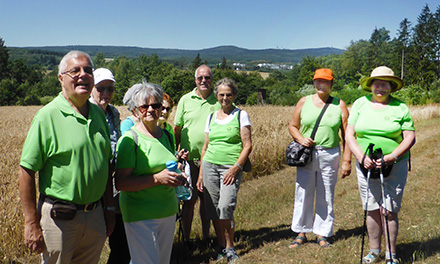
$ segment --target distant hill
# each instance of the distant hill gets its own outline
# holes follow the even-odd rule
[[[42,57],[47,58],[51,56],[57,57],[57,61],[59,61],[58,57],[62,56],[70,50],[80,50],[89,53],[92,57],[99,53],[103,53],[106,58],[113,58],[119,56],[125,56],[129,58],[135,58],[141,55],[148,55],[157,54],[162,60],[169,61],[175,61],[184,58],[187,62],[193,60],[199,53],[203,60],[207,60],[210,63],[216,63],[221,61],[224,56],[229,61],[240,62],[263,61],[273,63],[291,63],[295,64],[301,61],[302,58],[307,55],[317,57],[333,54],[341,54],[343,50],[335,48],[328,48],[298,49],[294,50],[284,49],[266,49],[254,50],[236,47],[237,46],[221,46],[212,48],[197,50],[169,49],[161,49],[119,46],[103,46],[81,45],[72,45],[68,46],[54,46],[32,47],[8,47],[11,59],[22,58],[30,62],[32,61],[32,56]]]

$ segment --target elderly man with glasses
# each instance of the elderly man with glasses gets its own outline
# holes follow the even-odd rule
[[[110,131],[110,139],[112,148],[113,156],[116,157],[116,148],[117,142],[121,135],[120,126],[121,122],[120,117],[120,113],[115,106],[111,105],[111,102],[115,93],[115,84],[116,82],[113,74],[108,68],[99,68],[94,70],[94,83],[95,85],[92,91],[89,101],[99,106],[104,112]],[[119,191],[113,188],[113,192],[115,208],[115,227],[113,232],[109,237],[110,254],[107,263],[110,264],[114,263],[121,264],[128,264],[130,261],[130,257],[122,216],[119,207]],[[115,159],[113,159],[109,170],[114,171]]]
[[[176,146],[180,145],[180,149],[185,149],[189,151],[189,158],[188,162],[190,166],[192,184],[195,188],[199,173],[201,152],[204,142],[204,129],[207,118],[210,114],[220,109],[220,105],[217,100],[212,91],[212,73],[210,68],[206,65],[202,65],[195,70],[195,78],[196,88],[182,97],[179,102],[177,108],[174,121],[175,126],[174,130],[176,139]],[[182,219],[184,238],[189,244],[192,221],[194,213],[194,206],[199,196],[200,198],[200,213],[202,224],[203,240],[209,239],[209,232],[210,224],[206,217],[203,194],[198,192],[194,187],[192,197],[189,201],[185,201],[183,206]]]
[[[107,235],[111,234],[114,224],[114,216],[111,179],[109,172],[109,163],[112,158],[109,130],[103,111],[97,106],[88,101],[94,84],[93,71],[93,62],[88,54],[78,51],[71,51],[60,61],[58,77],[62,88],[60,95],[38,112],[33,120],[23,147],[19,170],[19,188],[25,223],[24,233],[26,246],[36,253],[42,253],[42,263],[98,263],[103,246]],[[38,170],[40,196],[37,205],[35,175]]]

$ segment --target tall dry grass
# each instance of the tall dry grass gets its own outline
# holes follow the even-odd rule
[[[355,263],[344,261],[359,254],[359,228],[363,213],[361,209],[354,176],[349,179],[340,181],[337,186],[336,201],[336,210],[337,220],[335,224],[338,240],[333,250],[323,252],[311,244],[295,252],[287,250],[291,234],[289,227],[293,205],[293,189],[296,171],[291,167],[272,174],[284,166],[285,147],[291,139],[286,128],[293,112],[294,107],[263,106],[241,107],[250,114],[252,125],[252,135],[254,148],[251,157],[253,171],[245,176],[248,181],[243,183],[239,196],[239,201],[236,213],[237,227],[236,225],[237,248],[241,258],[240,263]],[[418,141],[413,152],[413,167],[407,188],[403,209],[408,216],[401,219],[402,230],[399,239],[400,246],[397,250],[411,250],[415,260],[428,259],[427,263],[440,263],[438,253],[440,238],[438,205],[440,201],[438,193],[438,170],[440,161],[437,157],[439,136],[438,127],[440,106],[434,105],[421,107],[411,107],[411,112],[416,123]],[[23,244],[23,220],[18,191],[17,171],[22,146],[33,117],[40,107],[0,107],[0,263],[38,263],[39,256],[30,253]],[[193,237],[201,237],[200,225],[197,218],[193,230]],[[123,107],[119,107],[123,119],[128,115],[128,111]],[[411,256],[405,259],[410,260]]]

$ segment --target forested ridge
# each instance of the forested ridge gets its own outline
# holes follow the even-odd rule
[[[256,70],[241,72],[233,69],[232,64],[237,61],[237,54],[217,52],[217,57],[205,56],[200,52],[190,61],[183,57],[173,59],[161,57],[157,54],[143,54],[138,56],[118,55],[113,57],[97,47],[95,52],[91,52],[96,67],[107,67],[114,73],[116,80],[115,104],[120,104],[126,90],[134,84],[145,80],[159,84],[177,101],[183,94],[194,88],[194,69],[204,63],[213,68],[214,82],[226,76],[237,81],[240,93],[237,100],[239,104],[258,104],[258,90],[265,89],[267,97],[265,103],[277,105],[294,105],[303,96],[314,92],[311,80],[315,69],[326,66],[334,71],[335,81],[332,95],[339,97],[349,104],[366,93],[359,88],[359,81],[368,76],[375,67],[385,65],[393,69],[396,75],[402,77],[405,83],[405,88],[395,93],[397,97],[409,104],[417,105],[440,102],[440,4],[433,12],[426,4],[422,9],[416,21],[412,22],[405,18],[399,23],[396,36],[390,36],[390,31],[384,27],[372,29],[372,34],[368,40],[354,40],[349,43],[348,48],[340,54],[317,56],[306,55],[289,70],[271,70],[268,78],[264,80]],[[38,53],[33,56],[12,59],[9,55],[10,50],[5,44],[7,40],[0,39],[0,105],[36,105],[49,103],[61,90],[57,77],[57,69],[52,66],[57,65],[65,52],[44,50],[26,50],[27,54]],[[265,50],[265,56],[261,61],[275,63],[283,63],[274,50]]]

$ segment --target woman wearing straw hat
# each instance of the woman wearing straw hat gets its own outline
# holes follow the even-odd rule
[[[396,242],[398,231],[398,213],[400,209],[403,193],[407,178],[409,149],[415,144],[414,124],[407,105],[403,102],[390,95],[403,87],[403,81],[398,77],[394,76],[394,72],[389,67],[381,66],[374,69],[369,77],[361,81],[361,85],[364,90],[373,92],[372,94],[358,99],[353,104],[347,126],[346,139],[352,152],[357,160],[356,168],[360,195],[364,206],[364,210],[368,210],[366,221],[370,243],[370,252],[362,259],[363,263],[374,263],[380,257],[382,232],[385,234],[387,263],[398,263],[396,256]],[[370,179],[369,184],[361,168],[362,164],[367,171],[387,165],[393,165],[388,177],[384,178],[382,184],[380,179]],[[374,144],[373,151],[382,148],[383,159],[370,158],[364,154],[370,143]],[[385,224],[382,218],[385,213],[388,220]]]
[[[298,142],[306,147],[313,146],[312,158],[306,166],[297,168],[294,209],[291,228],[293,232],[299,233],[289,247],[296,248],[307,242],[306,233],[312,232],[317,235],[317,244],[323,248],[329,248],[331,245],[327,238],[333,236],[334,211],[333,206],[335,185],[337,181],[340,157],[341,157],[340,145],[341,137],[343,142],[343,160],[341,168],[341,178],[347,177],[351,172],[351,153],[345,142],[344,135],[348,117],[348,111],[345,102],[329,95],[333,84],[334,78],[331,69],[322,68],[315,71],[313,82],[316,90],[315,94],[301,98],[295,107],[293,115],[288,127],[291,136]],[[312,139],[312,132],[320,114],[326,104],[329,104],[316,131],[316,136]],[[315,212],[312,211],[315,203]],[[338,136],[340,130],[342,137]]]

